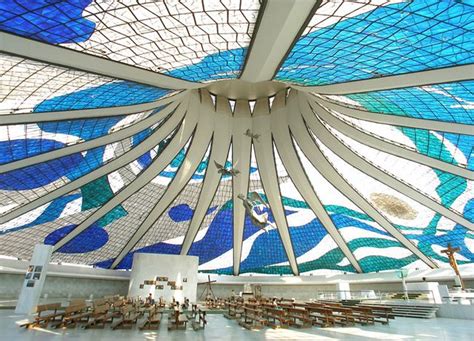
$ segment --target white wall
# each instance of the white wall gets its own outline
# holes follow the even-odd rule
[[[48,272],[41,296],[42,298],[46,295],[50,298],[65,298],[69,297],[78,298],[88,298],[92,294],[96,297],[117,294],[127,296],[130,272],[100,269],[88,267],[82,267],[66,265],[60,265],[52,263],[48,268]],[[16,260],[0,259],[0,299],[14,299],[18,298],[24,278],[27,267],[29,262]]]
[[[133,297],[140,296],[144,298],[151,293],[155,300],[162,296],[168,303],[174,297],[176,301],[183,302],[186,297],[192,302],[196,302],[197,279],[198,263],[198,257],[190,256],[166,255],[139,253],[135,253],[134,255],[132,268],[129,287],[129,296]],[[142,289],[140,286],[146,280],[155,280],[158,277],[167,277],[169,281],[175,281],[177,286],[182,286],[182,290],[172,290],[171,286],[164,282],[156,282],[156,285],[162,285],[164,289],[158,289],[153,285],[144,285]]]
[[[397,291],[402,290],[401,280],[397,279],[394,272],[381,272],[381,273],[357,275],[358,274],[319,275],[295,277],[285,276],[239,276],[241,277],[211,275],[211,279],[217,281],[212,287],[217,297],[228,297],[233,289],[237,293],[243,290],[243,284],[248,282],[262,285],[262,294],[266,296],[289,297],[294,297],[298,299],[306,299],[314,297],[316,291],[336,291],[336,283],[340,280],[349,281],[351,290],[355,291],[368,289],[384,291]],[[42,295],[47,294],[51,298],[66,298],[70,293],[72,297],[87,298],[92,294],[96,297],[115,294],[127,295],[131,271],[110,270],[95,268],[64,265],[50,264],[48,274]],[[0,259],[0,299],[14,299],[18,297],[22,285],[28,262],[15,260]],[[408,274],[407,282],[422,282],[422,277],[426,277],[427,281],[435,281],[452,287],[454,283],[452,269],[436,269],[438,270],[415,271]],[[474,288],[474,266],[462,265],[461,270],[467,288]],[[207,282],[207,274],[202,273],[198,275],[198,282]],[[197,297],[198,298],[205,286],[198,285]]]

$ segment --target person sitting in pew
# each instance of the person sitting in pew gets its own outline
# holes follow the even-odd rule
[[[146,304],[151,305],[155,304],[155,302],[152,296],[152,293],[149,293],[149,295],[146,299]]]

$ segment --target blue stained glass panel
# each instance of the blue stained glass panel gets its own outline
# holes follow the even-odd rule
[[[357,102],[367,110],[380,113],[450,122],[469,124],[474,125],[474,114],[473,110],[474,102],[474,81],[442,84],[433,85],[428,87],[412,87],[400,89],[377,91],[348,95],[347,97]]]
[[[95,22],[82,17],[82,12],[93,0],[68,0],[64,1],[44,0],[4,0],[0,2],[0,29],[9,32],[54,44],[80,42],[87,41],[94,31],[95,27]]]
[[[471,63],[474,61],[474,39],[473,28],[474,8],[472,3],[465,1],[418,0],[385,5],[351,18],[346,18],[328,27],[318,28],[300,38],[296,43],[276,76],[276,80],[305,85],[322,85],[424,70]]]

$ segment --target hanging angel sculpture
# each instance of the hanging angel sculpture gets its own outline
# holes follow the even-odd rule
[[[268,227],[276,228],[274,224],[270,223],[268,211],[269,211],[269,207],[262,198],[259,193],[255,192],[250,192],[246,197],[242,194],[237,195],[239,196],[237,197],[243,201],[243,205],[247,214],[251,219],[252,223],[259,228],[268,233]]]

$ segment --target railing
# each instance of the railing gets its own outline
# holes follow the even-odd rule
[[[393,300],[402,300],[406,302],[435,303],[435,296],[431,290],[418,290],[396,291],[365,290],[355,291],[349,290],[351,291],[316,291],[314,297],[317,300],[369,300],[375,302],[379,302]]]
[[[449,296],[445,297],[442,297],[443,303],[456,304],[470,305],[474,305],[474,291],[471,289],[467,289],[463,291],[465,292],[454,292],[450,291]]]

